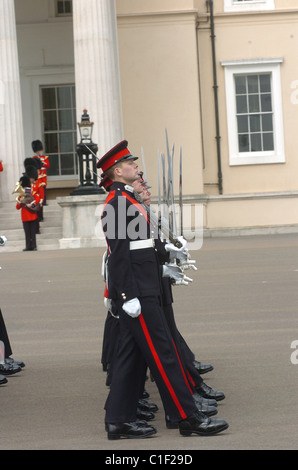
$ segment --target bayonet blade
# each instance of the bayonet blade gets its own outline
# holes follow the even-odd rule
[[[163,208],[163,217],[166,219],[168,219],[168,209],[167,190],[166,184],[165,167],[165,157],[163,153],[161,153],[162,173],[162,178],[163,192],[162,196],[163,196],[162,204]]]
[[[180,223],[180,235],[183,236],[183,203],[182,184],[182,147],[180,147],[180,156],[179,175],[179,197]]]
[[[160,153],[158,150],[158,227],[160,231],[161,219],[161,162]]]

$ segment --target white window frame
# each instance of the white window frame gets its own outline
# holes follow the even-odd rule
[[[227,12],[236,12],[255,11],[270,10],[274,10],[275,8],[275,0],[250,0],[246,1],[228,0],[224,0],[224,11]]]
[[[24,118],[24,122],[25,134],[36,136],[42,136],[43,132],[42,119],[43,119],[41,102],[40,99],[40,87],[46,85],[53,86],[62,85],[75,84],[75,75],[73,66],[58,66],[60,67],[35,68],[37,69],[29,68],[23,71],[30,84],[29,90],[25,89],[23,93],[24,109],[31,109],[33,118],[32,123],[32,129],[29,124],[28,119]],[[70,175],[62,175],[60,176],[48,176],[48,181],[77,181],[77,175],[74,176]],[[31,146],[28,152],[32,152]]]
[[[221,64],[225,69],[226,100],[227,112],[228,141],[229,143],[229,162],[230,166],[245,165],[262,164],[285,163],[284,141],[282,105],[280,70],[280,65],[284,60],[281,58],[270,58],[268,59],[253,59],[234,61],[222,61]],[[238,133],[236,111],[236,95],[234,74],[257,74],[266,72],[271,74],[272,78],[272,95],[273,117],[274,147],[274,151],[250,152],[239,152],[238,141]]]
[[[77,172],[70,174],[48,175],[48,181],[72,180],[78,177],[78,168],[76,151],[75,149],[75,144],[73,149],[74,165],[74,170]],[[40,95],[40,102],[42,121],[43,119],[43,115],[44,109],[42,105],[42,88],[54,88],[56,89],[60,87],[75,87],[75,83],[62,83],[50,84],[40,85],[39,89]],[[60,170],[61,159],[65,153],[70,153],[66,152],[57,151]],[[42,125],[41,133],[43,142],[45,143],[45,135],[44,128]],[[75,128],[72,130],[64,131],[67,133],[72,133],[78,130],[75,122]],[[56,130],[58,131],[48,132],[55,134],[59,137],[61,130]],[[46,150],[50,158],[51,154],[46,147]],[[57,111],[60,108],[54,108],[53,110]],[[75,109],[76,108],[70,108]],[[77,137],[76,140],[77,143]]]

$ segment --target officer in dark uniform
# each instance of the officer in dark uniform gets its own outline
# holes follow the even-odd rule
[[[183,360],[185,355],[181,353],[180,344],[182,337],[176,328],[172,306],[173,301],[170,278],[162,278],[162,290],[163,294],[162,298],[163,308],[174,341],[185,370],[185,378],[190,372],[187,370],[191,368],[191,375],[195,375],[195,382],[190,377],[191,383],[187,377],[185,383],[190,387],[198,409],[204,412],[208,417],[217,414],[217,403],[214,399],[204,398],[198,395],[194,388],[195,384],[200,382],[200,376],[192,361],[188,364]],[[102,348],[102,360],[103,368],[107,373],[106,385],[110,386],[113,367],[113,359],[118,342],[119,327],[118,316],[117,312],[112,312],[107,289],[105,287],[105,297],[104,302],[108,310],[104,328]],[[148,393],[145,388],[138,402],[137,415],[138,419],[142,419],[149,420],[154,419],[154,412],[159,409],[154,403],[150,403],[144,398],[148,398]],[[139,201],[143,200],[144,204],[150,205],[150,192],[147,190],[151,187],[144,181],[141,172],[139,172],[140,179],[132,184],[139,197]],[[104,188],[109,193],[112,182],[106,175],[102,174],[99,186]],[[165,252],[162,242],[159,246],[162,253],[162,262],[169,261],[169,255]],[[173,424],[166,420],[167,428],[177,428],[178,424]],[[103,265],[107,260],[107,253],[103,258]],[[207,365],[200,363],[200,368],[206,368]],[[213,395],[217,391],[212,391]],[[104,275],[104,267],[102,270]]]
[[[127,141],[122,141],[107,153],[96,165],[114,182],[106,201],[102,217],[102,221],[109,252],[107,280],[109,295],[119,315],[119,344],[114,364],[113,378],[105,407],[106,411],[106,422],[109,439],[117,439],[121,437],[147,437],[157,432],[152,426],[136,423],[136,414],[137,404],[144,382],[145,367],[148,365],[159,390],[165,411],[172,422],[178,422],[180,431],[182,435],[199,434],[215,434],[228,428],[228,424],[224,420],[208,418],[198,411],[190,391],[186,385],[169,330],[162,308],[161,297],[161,280],[162,272],[154,242],[151,235],[146,212],[137,202],[131,185],[138,176],[136,157],[132,156],[127,147]]]
[[[225,396],[223,392],[215,390],[205,384],[200,376],[199,370],[205,371],[209,368],[214,368],[209,364],[199,363],[199,369],[195,366],[192,354],[176,325],[173,308],[172,281],[168,278],[162,277],[162,298],[163,310],[181,363],[185,376],[185,380],[193,395],[193,397],[199,409],[209,416],[211,416],[217,413],[216,407],[218,401],[224,400]],[[139,181],[132,184],[140,196],[147,209],[150,205],[150,194],[147,183],[142,180],[142,175]],[[178,427],[175,423],[171,423],[166,416],[166,423],[168,428],[173,428]],[[160,252],[164,250],[167,244],[159,241]],[[169,261],[169,256],[164,252],[163,259]]]
[[[108,310],[104,328],[102,348],[102,354],[101,361],[103,366],[103,370],[107,372],[106,385],[110,386],[112,378],[113,363],[113,359],[118,346],[119,332],[119,316],[117,312],[113,310],[110,302],[105,275],[105,266],[109,255],[106,252],[103,257],[103,265],[102,272],[105,282],[104,299],[104,303]],[[138,421],[142,420],[147,421],[153,420],[155,417],[154,413],[158,411],[158,407],[155,403],[150,403],[145,399],[149,397],[148,392],[144,389],[140,395],[137,408],[137,417]],[[104,188],[109,193],[113,181],[109,179],[106,175],[102,174],[99,186]]]

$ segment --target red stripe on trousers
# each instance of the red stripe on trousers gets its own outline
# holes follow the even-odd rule
[[[148,344],[155,361],[161,375],[168,389],[173,400],[177,407],[182,418],[182,419],[186,419],[187,417],[180,403],[166,374],[155,349],[153,344],[143,316],[141,313],[139,316],[140,323],[146,338]]]
[[[184,369],[180,360],[180,359],[175,343],[173,339],[173,343],[176,353],[180,366],[185,382],[189,389],[191,394],[193,394],[193,391],[190,385],[188,380],[187,379]]]
[[[190,381],[195,388],[195,383],[192,378],[188,370],[187,373]]]

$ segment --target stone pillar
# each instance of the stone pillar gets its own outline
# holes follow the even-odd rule
[[[0,159],[3,160],[4,171],[0,175],[0,201],[6,201],[13,200],[16,196],[11,194],[23,171],[23,162],[25,158],[23,128],[20,85],[18,55],[17,47],[16,28],[14,1],[10,0],[0,0],[0,107]]]
[[[90,119],[94,124],[92,140],[98,145],[98,154],[99,158],[123,138],[120,80],[119,73],[117,26],[115,0],[73,0],[73,22],[76,92],[77,121],[79,122],[84,109],[87,109]]]
[[[94,195],[73,196],[57,197],[57,202],[62,208],[62,219],[63,223],[62,230],[62,237],[59,241],[59,245],[61,249],[81,248],[92,247],[106,246],[105,238],[102,229],[101,216],[106,198],[106,194],[92,194]]]

